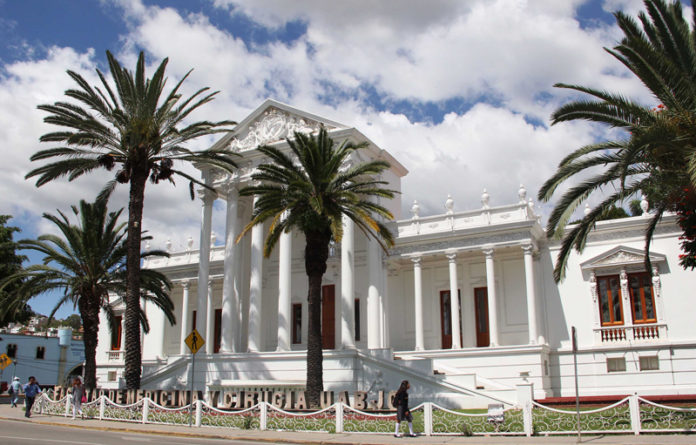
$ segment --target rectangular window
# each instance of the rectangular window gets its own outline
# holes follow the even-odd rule
[[[11,358],[16,358],[17,350],[17,345],[15,344],[8,344],[7,347],[7,356]]]
[[[658,356],[641,356],[639,360],[640,371],[659,370],[659,361]]]
[[[111,332],[111,350],[116,351],[121,350],[122,324],[122,316],[114,316],[114,328]]]
[[[111,382],[115,382],[117,379],[117,371],[108,371],[107,378],[108,381]]]
[[[41,346],[37,346],[36,351],[36,359],[44,359],[45,351],[45,347]]]
[[[619,275],[597,277],[597,291],[599,298],[599,308],[602,327],[603,326],[624,325],[623,313],[621,297]]]
[[[652,278],[650,274],[645,272],[641,273],[628,274],[629,290],[634,323],[638,324],[643,323],[654,323],[657,321],[654,301],[654,295],[652,285]]]
[[[361,340],[361,336],[360,331],[361,333],[360,314],[360,299],[356,298],[354,301],[354,315],[355,337],[355,341],[359,341]]]
[[[611,373],[614,372],[626,372],[626,362],[624,357],[619,357],[617,358],[607,358],[607,372]]]
[[[214,353],[219,353],[221,345],[221,323],[222,309],[216,309],[214,313]]]
[[[302,303],[292,304],[292,344],[300,344],[302,340],[301,338],[302,324]]]

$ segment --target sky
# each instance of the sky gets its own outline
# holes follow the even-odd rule
[[[195,120],[242,120],[268,97],[355,128],[398,159],[410,172],[402,181],[403,218],[415,199],[420,203],[421,216],[443,212],[448,193],[452,195],[456,211],[479,208],[484,187],[493,206],[516,202],[520,183],[532,198],[567,153],[585,144],[618,135],[610,129],[577,121],[550,126],[549,116],[557,107],[575,98],[570,91],[552,87],[558,81],[614,91],[654,107],[655,99],[603,48],[615,46],[621,36],[611,13],[619,9],[635,16],[642,7],[641,0],[352,0],[329,2],[322,0],[176,0],[170,1],[0,0],[0,213],[14,215],[10,223],[23,229],[18,238],[30,238],[56,230],[40,216],[45,212],[67,211],[82,199],[92,201],[108,176],[96,173],[71,182],[61,179],[40,188],[23,176],[39,164],[28,161],[33,152],[51,147],[38,141],[41,135],[56,129],[45,123],[37,106],[65,99],[62,92],[74,86],[65,70],[81,73],[93,86],[97,84],[96,68],[108,73],[105,51],[112,51],[124,66],[134,69],[139,51],[145,52],[150,73],[167,56],[170,87],[193,68],[183,90],[190,93],[203,86],[221,91],[215,100],[192,115]],[[147,185],[143,228],[153,236],[152,247],[162,247],[169,238],[175,249],[183,247],[190,236],[198,243],[201,203],[190,200],[185,181],[172,184]],[[215,207],[213,228],[219,244],[224,237],[224,203]],[[44,314],[52,308],[53,296],[33,298],[31,306]],[[126,205],[126,188],[122,187],[111,201],[114,208]],[[215,137],[192,142],[191,148],[210,147]],[[535,204],[546,217],[554,201]],[[67,307],[57,314],[61,318],[74,311]]]

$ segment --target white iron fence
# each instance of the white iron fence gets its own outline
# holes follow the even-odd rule
[[[147,398],[128,405],[117,404],[103,395],[94,401],[82,404],[83,415],[88,418],[144,423],[183,425],[193,424],[197,427],[211,427],[260,430],[320,432],[348,432],[382,434],[394,434],[395,413],[374,413],[356,410],[341,402],[319,411],[287,412],[263,401],[250,408],[236,411],[220,410],[201,400],[179,408],[164,407]],[[448,409],[427,401],[412,409],[415,429],[426,435],[514,435],[523,436],[577,433],[577,411],[549,407],[533,402],[522,408],[506,409],[502,418],[490,418],[487,413],[470,413]],[[602,434],[610,433],[629,434],[676,432],[696,432],[696,408],[684,408],[662,405],[634,395],[602,408],[580,411],[580,428],[583,433]],[[56,401],[44,394],[37,397],[33,412],[59,416],[72,416],[71,395]],[[405,423],[401,425],[405,433],[407,427]]]

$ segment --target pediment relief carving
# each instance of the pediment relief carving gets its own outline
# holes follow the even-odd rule
[[[320,122],[301,117],[296,115],[292,115],[275,107],[269,107],[257,120],[253,122],[243,131],[232,139],[229,145],[230,150],[237,152],[255,148],[260,145],[269,144],[284,140],[293,136],[294,132],[309,133],[318,132],[321,126]],[[335,128],[331,126],[325,125],[328,130]]]
[[[644,251],[637,249],[624,246],[618,246],[604,253],[594,257],[586,261],[581,264],[582,269],[586,269],[604,268],[616,266],[642,265],[644,261]],[[658,263],[666,261],[666,257],[662,254],[650,252],[650,261],[653,263]]]

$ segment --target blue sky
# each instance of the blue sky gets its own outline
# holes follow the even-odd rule
[[[417,199],[424,213],[440,213],[448,193],[453,196],[457,210],[479,207],[481,191],[486,188],[494,205],[513,202],[521,182],[532,197],[566,152],[609,134],[606,130],[578,122],[549,127],[549,114],[571,96],[551,86],[560,81],[616,90],[651,105],[652,97],[601,47],[614,45],[620,37],[610,12],[620,9],[635,15],[641,8],[640,0],[441,0],[329,1],[233,0],[150,1],[0,0],[0,142],[4,162],[0,164],[0,212],[14,215],[12,222],[22,228],[22,238],[52,230],[40,216],[95,196],[105,178],[95,175],[70,183],[62,181],[37,189],[22,177],[34,166],[27,159],[41,147],[38,136],[50,130],[35,105],[61,100],[63,91],[72,86],[65,71],[72,68],[96,84],[95,67],[107,72],[105,50],[110,50],[127,66],[133,67],[139,51],[144,50],[151,68],[169,56],[168,75],[172,84],[191,68],[195,69],[186,84],[189,91],[206,85],[222,93],[194,118],[240,120],[269,97],[359,129],[411,170],[403,183],[402,208],[407,209]],[[190,236],[198,240],[198,203],[188,201],[186,188],[165,185],[148,189],[144,227],[152,233],[156,247],[171,239],[176,249]],[[31,303],[40,313],[50,310],[51,297],[38,297]],[[216,209],[215,231],[223,233],[221,209]],[[114,205],[125,204],[124,192],[119,191]],[[197,142],[202,147],[214,142],[210,139]],[[547,213],[550,203],[539,207]],[[71,307],[58,313],[67,316]]]

